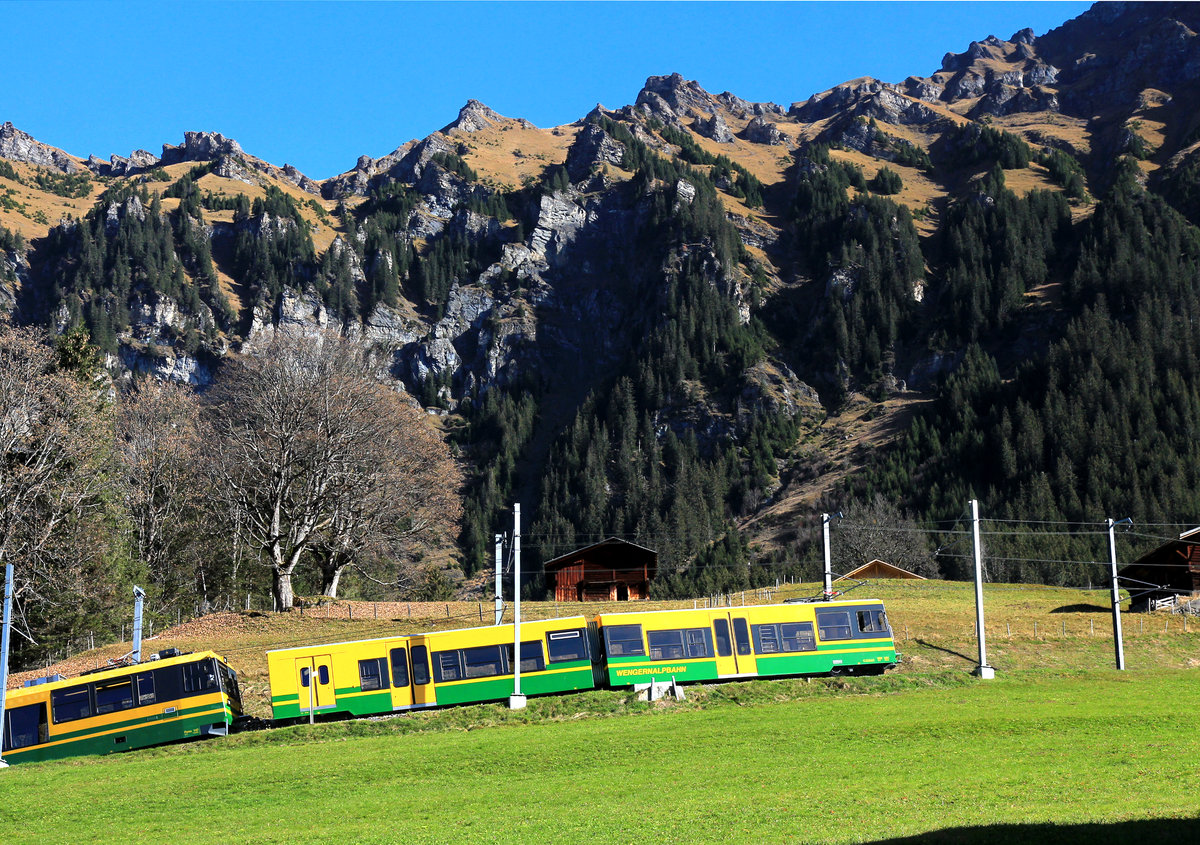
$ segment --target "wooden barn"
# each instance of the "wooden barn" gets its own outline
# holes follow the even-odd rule
[[[553,585],[555,599],[560,602],[583,601],[620,601],[645,599],[649,597],[649,582],[656,576],[658,555],[656,551],[616,538],[610,538],[601,542],[569,553],[544,563],[547,583]]]
[[[1132,563],[1120,569],[1118,574],[1122,587],[1130,592],[1132,611],[1149,611],[1187,601],[1200,595],[1200,527],[1181,533],[1177,540],[1172,540],[1145,554]]]
[[[875,559],[841,576],[834,580],[853,579],[863,580],[872,579],[909,579],[926,580],[923,576],[878,559]]]

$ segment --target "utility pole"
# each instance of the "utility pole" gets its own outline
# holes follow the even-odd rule
[[[495,534],[495,618],[494,625],[501,625],[503,611],[502,588],[502,572],[503,538],[503,534]]]
[[[3,603],[2,628],[0,628],[0,755],[3,749],[3,729],[5,722],[5,712],[11,620],[11,609],[13,594],[13,565],[9,562],[5,567],[5,581]],[[9,765],[0,757],[0,768],[4,768]]]
[[[982,679],[993,679],[995,675],[995,669],[987,664],[983,606],[981,547],[979,529],[978,500],[971,500],[972,526],[974,553],[976,616],[978,647],[978,659],[979,663],[973,673]]]
[[[824,567],[824,577],[823,598],[828,601],[832,598],[832,577],[831,560],[830,537],[830,526],[831,516],[826,513],[822,513],[823,539]]]
[[[522,709],[526,706],[526,696],[521,693],[520,684],[521,642],[520,628],[521,624],[520,606],[521,598],[521,581],[520,574],[521,570],[520,551],[520,503],[514,503],[514,514],[513,552],[514,566],[514,657],[513,661],[514,683],[514,690],[509,699],[509,706],[511,710]]]
[[[135,598],[133,636],[131,655],[133,663],[141,663],[143,608],[145,593],[139,586],[134,586],[133,590]]]
[[[1121,624],[1120,609],[1121,601],[1119,593],[1119,584],[1117,570],[1117,560],[1114,528],[1116,524],[1132,524],[1132,520],[1127,517],[1118,523],[1108,517],[1107,524],[1110,556],[1111,578],[1111,592],[1113,627],[1116,666],[1117,670],[1125,670],[1125,665],[1123,649],[1123,637]]]

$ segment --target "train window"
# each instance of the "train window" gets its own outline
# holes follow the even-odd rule
[[[729,623],[727,619],[715,619],[713,625],[718,656],[723,657],[728,657],[732,655],[732,651],[730,639]]]
[[[47,742],[48,730],[45,702],[8,709],[5,714],[3,737],[3,751],[27,747]]]
[[[182,668],[183,682],[183,694],[188,696],[218,690],[218,683],[212,660],[207,659],[194,663],[184,664]]]
[[[132,678],[127,677],[95,683],[95,693],[96,713],[100,715],[133,708],[134,702]]]
[[[671,660],[684,658],[685,654],[683,636],[684,632],[680,630],[671,630],[667,631],[649,631],[646,636],[649,647],[651,660]]]
[[[310,683],[311,668],[306,666],[307,667],[301,667],[300,674],[300,679],[301,687],[305,688],[309,687]]]
[[[154,676],[152,672],[144,672],[136,675],[136,683],[138,706],[144,706],[155,703],[156,699],[154,680]]]
[[[686,629],[685,634],[687,649],[687,656],[691,658],[707,658],[713,656],[711,637],[711,632],[706,628]]]
[[[330,682],[329,666],[322,664],[317,667],[317,675],[319,684],[324,685],[328,685]]]
[[[181,668],[177,666],[154,669],[154,683],[157,695],[157,703],[162,703],[182,698],[182,685]]]
[[[589,658],[587,639],[582,628],[573,630],[549,632],[547,640],[549,663],[581,660],[585,660]]]
[[[816,645],[812,623],[805,622],[801,623],[782,623],[781,628],[781,648],[785,652],[816,651]]]
[[[216,663],[222,691],[232,699],[240,704],[240,689],[236,674],[229,666],[222,662],[218,661]]]
[[[51,693],[51,706],[53,720],[55,724],[91,717],[93,713],[90,690],[86,685],[71,688],[56,690]]]
[[[753,629],[755,651],[759,654],[773,654],[781,651],[780,647],[778,625],[755,625]]]
[[[607,652],[609,657],[620,656],[645,655],[645,649],[642,637],[642,629],[640,625],[622,625],[606,626],[604,630]]]
[[[459,661],[459,651],[454,651],[434,652],[434,678],[438,682],[462,680],[462,673]]]
[[[880,609],[874,611],[875,617],[876,631],[890,635],[891,630],[884,610]]]
[[[875,612],[871,610],[861,610],[856,613],[859,630],[864,633],[868,633],[879,632],[886,629],[879,628],[876,623]]]
[[[400,647],[391,649],[390,654],[392,678],[392,686],[396,688],[401,688],[409,686],[409,677],[407,659],[407,652],[405,648]]]
[[[852,633],[849,612],[840,610],[836,611],[818,611],[816,615],[820,639],[825,640],[851,639]]]
[[[738,655],[751,655],[751,642],[749,634],[747,619],[738,617],[733,619],[734,638]]]
[[[423,685],[430,683],[430,678],[427,647],[422,645],[412,647],[412,680],[414,684]]]
[[[541,641],[521,642],[521,672],[525,673],[545,671],[545,665]],[[512,674],[513,652],[512,646],[506,644],[504,648],[506,660],[506,674]]]
[[[499,645],[468,648],[462,651],[464,669],[463,678],[472,678],[489,677],[504,674],[501,655],[501,649]]]
[[[360,689],[364,691],[385,689],[390,686],[387,667],[387,659],[382,657],[368,659],[359,661]]]

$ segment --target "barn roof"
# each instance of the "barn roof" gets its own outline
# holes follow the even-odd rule
[[[886,579],[908,579],[927,580],[922,576],[881,560],[875,559],[834,580],[838,581],[848,578],[856,578],[864,576],[869,576]]]
[[[630,562],[630,568],[642,568],[644,560],[648,559],[656,565],[658,555],[657,551],[614,537],[610,537],[600,542],[581,548],[547,561],[543,565],[545,570],[549,571],[572,564],[580,560],[601,556],[607,557],[622,552],[630,554],[637,562]],[[614,568],[610,565],[606,564],[606,568]]]

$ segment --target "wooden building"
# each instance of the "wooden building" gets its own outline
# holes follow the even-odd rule
[[[1144,611],[1167,607],[1200,596],[1200,527],[1181,533],[1178,539],[1170,541],[1147,553],[1118,571],[1120,586],[1129,591],[1131,598],[1131,611]]]
[[[909,579],[926,580],[923,576],[878,559],[875,559],[841,576],[834,580],[853,579],[863,580],[872,579]]]
[[[555,599],[560,602],[583,601],[621,601],[645,599],[649,597],[649,582],[656,576],[658,555],[656,551],[616,538],[609,538],[599,543],[580,549],[546,562],[544,566],[547,582],[553,585]]]

